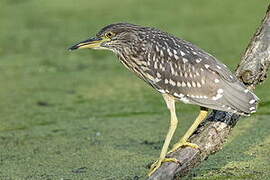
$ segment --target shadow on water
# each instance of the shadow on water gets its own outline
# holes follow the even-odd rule
[[[32,128],[30,127],[39,126],[45,126],[53,124],[55,124],[55,121],[39,121],[41,122],[36,122],[31,124],[31,126],[25,126],[9,127],[3,127],[1,130],[0,128],[0,132],[4,132],[13,131],[24,130]]]

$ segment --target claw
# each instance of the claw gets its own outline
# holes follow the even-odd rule
[[[179,160],[178,160],[175,158],[163,158],[165,159],[160,159],[154,162],[151,166],[149,171],[148,176],[150,176],[160,167],[163,162],[171,162],[178,163],[180,164]]]

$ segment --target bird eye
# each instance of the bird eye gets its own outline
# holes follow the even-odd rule
[[[111,32],[107,32],[105,35],[105,37],[109,38],[113,37],[114,33]]]

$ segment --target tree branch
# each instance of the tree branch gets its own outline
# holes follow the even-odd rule
[[[175,163],[163,163],[161,167],[151,176],[147,180],[166,180],[179,179],[189,173],[193,168],[198,166],[202,162],[210,155],[220,150],[225,142],[231,131],[240,118],[240,116],[235,114],[214,110],[204,122],[198,128],[188,141],[200,145],[200,150],[187,147],[182,148],[173,153],[170,154],[169,157],[177,158],[181,163],[180,165]],[[270,65],[270,3],[268,9],[260,27],[258,29],[251,40],[244,54],[241,59],[241,61],[236,70],[236,76],[247,85],[248,88],[253,89],[259,84],[265,81],[267,77],[267,72]]]

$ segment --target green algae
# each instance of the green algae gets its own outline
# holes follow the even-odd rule
[[[73,179],[109,180],[122,179],[145,179],[148,164],[154,161],[158,156],[168,127],[169,113],[160,95],[127,71],[110,52],[96,51],[87,51],[67,52],[67,48],[74,43],[96,33],[100,28],[109,23],[124,21],[158,27],[195,43],[213,54],[234,69],[238,62],[242,53],[264,14],[268,2],[247,0],[243,1],[195,1],[138,1],[132,0],[122,1],[118,0],[112,1],[99,0],[87,1],[61,0],[57,1],[25,0],[1,0],[0,5],[0,83],[0,179],[6,180]],[[270,123],[269,118],[269,81],[257,88],[256,93],[262,100],[258,113],[248,118],[242,119],[233,130],[232,135],[223,150],[212,156],[199,167],[193,170],[186,179],[270,179],[269,146]],[[177,109],[180,125],[174,137],[174,143],[192,123],[189,119],[194,119],[198,110],[196,106],[183,105],[179,103]]]

